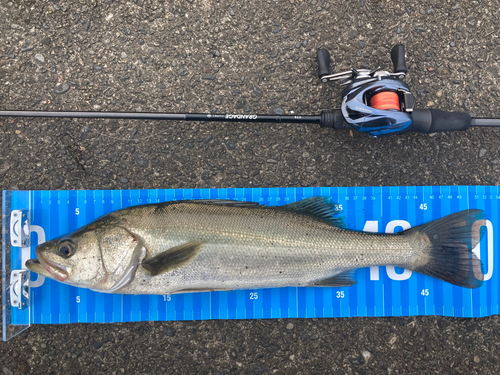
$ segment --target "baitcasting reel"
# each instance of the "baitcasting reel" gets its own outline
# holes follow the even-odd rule
[[[322,127],[337,129],[352,128],[375,137],[411,132],[430,133],[449,131],[466,130],[471,126],[485,126],[500,127],[500,119],[472,119],[468,113],[448,112],[435,109],[414,109],[415,99],[408,87],[402,80],[407,72],[405,61],[405,47],[399,43],[391,50],[391,59],[394,65],[394,73],[376,69],[372,70],[360,69],[331,74],[329,70],[330,62],[330,53],[325,49],[318,50],[319,78],[324,82],[343,80],[342,84],[346,86],[342,94],[343,98],[340,109],[324,111],[319,115],[283,115],[193,114],[143,113],[103,112],[59,112],[37,111],[0,111],[0,116],[29,117],[90,118],[134,119],[192,121],[245,122],[302,123],[318,124]]]
[[[333,74],[329,73],[330,57],[329,52],[325,49],[318,50],[319,76],[322,82],[344,81],[342,85],[346,86],[342,93],[343,98],[340,110],[345,121],[351,126],[360,131],[366,132],[373,136],[379,136],[404,132],[412,123],[412,113],[414,109],[415,99],[406,83],[402,82],[407,72],[405,61],[405,47],[399,43],[391,50],[391,56],[394,66],[394,73],[384,71],[379,67],[373,70],[364,69],[352,70]]]
[[[434,109],[414,109],[415,99],[411,93],[408,85],[402,81],[407,73],[407,69],[405,61],[405,48],[401,43],[392,48],[391,57],[394,67],[394,73],[380,70],[380,66],[374,70],[362,69],[353,69],[335,74],[331,74],[329,70],[330,62],[330,53],[325,49],[318,50],[319,76],[322,82],[343,81],[342,85],[346,86],[343,91],[341,108],[333,111],[329,121],[322,122],[321,127],[345,128],[350,127],[376,137],[413,131],[413,132],[430,133],[444,131],[467,130],[471,124],[471,119],[468,113],[446,112]]]

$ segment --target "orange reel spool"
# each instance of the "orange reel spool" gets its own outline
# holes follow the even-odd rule
[[[397,93],[390,91],[387,91],[376,94],[370,100],[370,106],[376,109],[383,110],[393,109],[400,111],[401,109],[399,96]]]

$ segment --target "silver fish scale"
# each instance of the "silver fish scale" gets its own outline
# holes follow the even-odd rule
[[[234,207],[222,205],[178,202],[173,204],[140,206],[117,212],[111,215],[123,218],[129,231],[144,243],[148,256],[154,256],[174,247],[195,241],[203,242],[200,253],[188,264],[169,272],[151,277],[139,266],[133,281],[119,292],[138,294],[144,293],[165,294],[189,290],[219,290],[311,285],[347,270],[376,265],[397,265],[403,267],[417,259],[416,243],[418,238],[399,235],[381,235],[350,231],[334,227],[330,223],[288,210],[263,207]],[[102,251],[114,251],[110,248]]]

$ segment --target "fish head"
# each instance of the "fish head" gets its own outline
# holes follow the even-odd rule
[[[59,237],[36,246],[37,259],[31,259],[26,262],[28,269],[60,282],[79,287],[111,292],[119,281],[123,282],[134,277],[131,271],[136,269],[139,262],[145,255],[146,251],[139,237],[133,234],[123,226],[127,224],[122,220],[112,216],[108,216],[100,219],[70,234]]]
[[[31,259],[26,262],[27,268],[46,277],[68,284],[83,287],[92,288],[94,284],[98,283],[104,273],[101,253],[95,230],[89,230],[85,227],[76,232],[47,241],[41,244],[36,247],[36,259]]]

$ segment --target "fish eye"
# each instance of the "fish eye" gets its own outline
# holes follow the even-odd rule
[[[72,256],[74,252],[75,247],[74,243],[70,240],[64,240],[59,243],[58,248],[60,255],[66,258]]]

